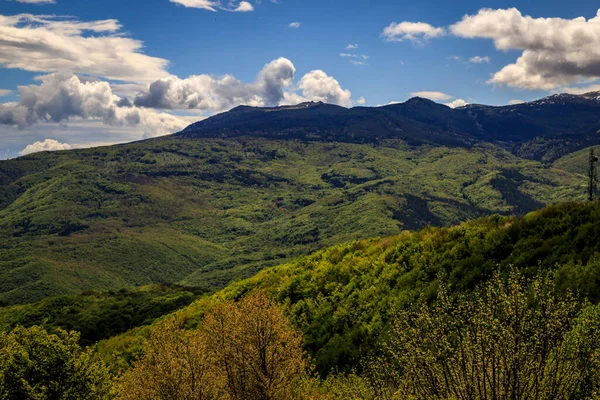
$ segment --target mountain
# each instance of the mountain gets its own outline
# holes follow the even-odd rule
[[[474,143],[478,133],[475,122],[463,112],[457,112],[447,107],[422,98],[414,98],[404,103],[375,108],[357,107],[349,109],[320,102],[303,103],[296,106],[287,106],[271,108],[262,108],[242,106],[191,125],[175,136],[192,138],[232,138],[244,136],[261,137],[271,139],[288,139],[330,141],[357,143],[377,143],[386,139],[402,139],[411,144],[429,144],[459,146],[466,146]]]
[[[297,106],[262,108],[242,106],[191,125],[175,136],[207,138],[230,138],[248,136],[273,139],[330,140],[357,143],[379,143],[386,139],[401,139],[415,145],[429,144],[467,147],[479,142],[493,142],[524,158],[551,162],[564,155],[599,142],[598,132],[600,128],[600,92],[591,92],[581,95],[559,94],[532,102],[499,107],[474,104],[455,109],[421,98],[413,98],[404,103],[372,108],[358,107],[349,109],[321,103],[304,103]]]
[[[512,131],[494,133],[492,121],[504,121],[502,115],[515,115],[515,121],[525,116],[543,128],[543,110],[549,114],[557,106],[573,109],[591,131],[594,118],[582,118],[594,110],[595,99],[578,96],[564,100],[506,107],[470,106],[455,110],[418,97],[401,104],[374,108],[360,107],[348,109],[317,102],[276,108],[240,107],[197,123],[172,136],[109,147],[36,154],[0,162],[0,303],[17,304],[93,289],[112,290],[150,284],[181,284],[209,291],[222,288],[235,279],[246,278],[263,269],[331,245],[357,239],[395,235],[407,229],[449,225],[492,214],[523,214],[551,203],[584,199],[586,179],[579,168],[581,157],[569,162],[566,169],[559,168],[558,155],[587,144],[588,135],[550,124],[535,138],[525,135],[520,143]],[[551,157],[530,156],[524,149],[540,149],[555,146]]]

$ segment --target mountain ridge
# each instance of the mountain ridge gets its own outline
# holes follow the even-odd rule
[[[522,157],[550,163],[564,155],[599,142],[597,135],[600,129],[600,92],[591,92],[580,95],[557,94],[533,101],[514,105],[498,106],[471,104],[454,109],[421,97],[414,97],[405,102],[375,107],[362,106],[349,108],[318,102],[302,103],[296,106],[258,107],[241,106],[190,125],[174,136],[189,138],[231,138],[247,136],[269,138],[326,141],[332,140],[353,143],[377,143],[389,139],[400,139],[415,145],[429,144],[464,147],[469,147],[476,143],[491,142],[499,145]]]

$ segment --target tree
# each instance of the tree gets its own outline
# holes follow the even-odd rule
[[[211,349],[215,352],[216,366],[225,379],[230,398],[242,400],[275,400],[292,398],[295,388],[301,379],[306,377],[308,364],[302,349],[302,337],[291,325],[285,316],[281,307],[269,300],[263,292],[257,292],[245,298],[238,303],[224,303],[214,308],[205,318],[202,328],[205,333]]]
[[[94,359],[90,350],[84,350],[78,345],[79,337],[78,333],[59,330],[52,334],[37,326],[29,328],[17,327],[11,332],[0,332],[0,399],[46,399],[50,400],[85,399],[103,400],[111,398],[112,380],[103,362]]]
[[[204,335],[201,331],[182,331],[178,320],[172,319],[157,328],[152,332],[143,357],[137,364],[122,377],[120,387],[121,398],[134,400],[147,399],[174,400],[203,400],[220,399],[224,397],[223,385],[213,366],[214,361],[208,348]]]
[[[195,400],[214,399],[249,400],[284,400],[301,397],[301,392],[310,380],[307,359],[302,349],[302,337],[289,323],[280,307],[271,301],[262,293],[256,293],[242,299],[238,303],[226,302],[217,305],[207,312],[199,330],[183,331],[176,320],[169,321],[152,333],[143,358],[123,377],[120,388],[122,398],[127,399]]]
[[[394,323],[388,338],[384,342],[384,374],[379,367],[379,377],[384,376],[395,384],[395,399],[557,399],[590,398],[597,388],[600,362],[598,351],[600,347],[600,309],[596,307],[581,308],[581,304],[569,296],[559,296],[552,281],[548,277],[535,279],[529,285],[514,271],[506,284],[497,274],[470,297],[460,295],[454,302],[442,285],[436,302],[431,308],[425,305],[415,312],[402,312]],[[384,394],[391,385],[382,385],[380,380],[377,386]]]

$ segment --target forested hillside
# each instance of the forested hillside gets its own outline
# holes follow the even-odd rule
[[[306,348],[313,357],[319,371],[326,375],[331,369],[348,370],[358,366],[363,356],[373,350],[379,336],[387,329],[390,319],[399,311],[423,303],[429,303],[436,298],[440,280],[446,282],[451,293],[470,293],[477,285],[489,280],[497,270],[504,276],[514,267],[528,278],[542,272],[554,272],[558,291],[564,294],[571,291],[580,299],[597,303],[600,298],[600,206],[593,204],[581,205],[572,203],[549,207],[521,217],[506,217],[498,215],[467,222],[450,228],[429,228],[392,237],[349,242],[320,251],[287,264],[267,269],[248,279],[237,282],[211,296],[205,296],[176,314],[188,328],[197,327],[206,309],[222,299],[236,300],[255,291],[264,291],[283,306],[293,325],[303,332]],[[114,301],[107,295],[92,302],[84,297],[66,297],[60,300],[48,300],[23,306],[5,307],[0,314],[0,326],[32,325],[36,324],[82,331],[87,344],[92,338],[86,332],[107,332],[99,329],[121,319],[110,316],[113,311],[132,308],[123,300],[133,296],[116,292]],[[116,364],[135,356],[149,329],[143,328],[101,343],[100,350],[106,356],[117,355]],[[185,301],[191,294],[166,291],[160,296],[149,293],[143,297],[142,308],[135,308],[146,324],[159,315],[151,313],[159,305]]]
[[[494,215],[451,227],[406,231],[396,236],[348,242],[302,257],[290,263],[260,271],[256,276],[233,283],[213,295],[205,295],[181,310],[161,318],[155,318],[202,295],[179,288],[149,288],[138,292],[94,293],[51,299],[26,305],[4,307],[0,313],[0,325],[9,331],[16,326],[41,325],[52,331],[58,328],[79,329],[85,336],[64,336],[64,340],[91,343],[102,335],[109,338],[94,345],[94,367],[106,376],[119,376],[121,397],[166,390],[232,391],[218,382],[227,375],[221,368],[220,359],[243,363],[238,368],[252,368],[255,329],[275,329],[266,345],[290,358],[280,358],[281,376],[275,380],[287,390],[299,390],[304,398],[390,398],[394,392],[419,393],[429,399],[423,390],[485,390],[471,387],[467,382],[480,380],[500,391],[521,391],[504,382],[486,383],[480,364],[465,370],[459,365],[467,357],[474,357],[482,365],[494,364],[498,376],[510,376],[509,361],[519,363],[519,375],[512,378],[524,384],[547,368],[568,368],[556,376],[550,374],[533,389],[541,398],[550,399],[557,393],[589,393],[600,384],[597,355],[600,314],[597,305],[600,299],[600,204],[565,203],[535,211],[521,217]],[[35,326],[30,329],[18,328],[0,341],[18,341],[26,353],[31,342],[24,339],[31,334],[45,346],[58,345],[57,338],[48,339]],[[191,373],[216,374],[212,379],[188,386],[186,375]],[[126,322],[138,328],[114,337]],[[459,374],[468,381],[446,381],[447,374]],[[174,387],[167,383],[177,375],[183,381]],[[520,350],[506,353],[512,339]],[[574,358],[561,352],[577,349]],[[99,378],[98,385],[105,385],[108,378]],[[320,378],[310,374],[312,364]],[[487,346],[477,351],[481,339]],[[474,328],[480,336],[468,336]],[[182,352],[183,348],[195,349],[190,353]],[[458,361],[447,364],[448,356]],[[411,369],[398,368],[405,362]],[[447,351],[435,345],[443,342]]]
[[[239,138],[234,140],[163,138],[118,146],[62,152],[36,154],[0,163],[0,300],[5,304],[25,303],[56,295],[71,294],[90,289],[112,290],[156,283],[177,283],[209,290],[222,288],[234,279],[249,277],[263,268],[348,240],[392,236],[406,229],[448,225],[494,213],[523,214],[547,204],[584,198],[585,176],[522,159],[494,145],[484,143],[470,147],[414,146],[394,139],[377,144],[361,144]]]

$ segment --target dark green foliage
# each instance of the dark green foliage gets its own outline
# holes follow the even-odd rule
[[[17,399],[48,400],[78,400],[83,399],[96,400],[111,399],[112,379],[103,363],[94,359],[90,350],[83,350],[79,345],[78,333],[59,330],[53,335],[38,327],[28,328],[18,327],[10,333],[0,331],[0,399],[7,400]]]
[[[40,302],[26,305],[0,308],[0,328],[11,328],[19,325],[27,327],[38,325],[42,325],[47,329],[60,328],[69,331],[79,331],[82,345],[90,345],[100,340],[114,336],[139,326],[150,324],[157,318],[188,305],[202,294],[202,291],[178,287],[156,285],[132,290],[123,289],[116,292],[105,292],[93,291],[75,295],[51,297]]]
[[[239,138],[235,140],[207,139],[182,139],[170,137],[111,147],[52,153],[39,153],[0,163],[0,302],[7,304],[29,303],[50,296],[70,294],[92,289],[110,290],[156,283],[175,283],[212,290],[222,288],[233,280],[249,277],[265,267],[273,266],[326,247],[351,240],[395,235],[406,229],[419,229],[429,225],[444,226],[495,213],[506,214],[525,213],[545,204],[584,198],[585,177],[518,158],[493,145],[481,144],[470,148],[415,146],[396,140],[382,141],[376,145]]]

